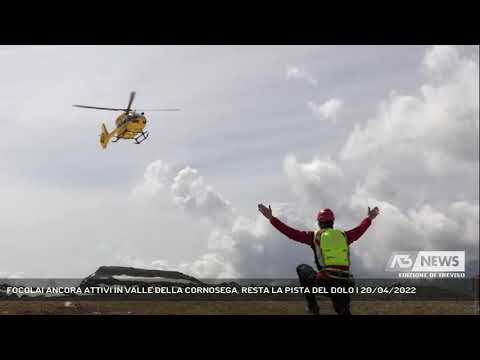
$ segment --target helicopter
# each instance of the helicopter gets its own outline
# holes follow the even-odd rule
[[[109,132],[104,124],[102,124],[102,130],[100,136],[100,144],[104,150],[107,146],[109,142],[113,137],[112,142],[117,142],[121,139],[128,140],[134,140],[135,144],[140,144],[149,137],[149,132],[145,130],[145,128],[147,121],[144,111],[178,111],[181,109],[148,109],[150,110],[140,109],[132,110],[131,107],[136,94],[136,91],[131,91],[127,108],[116,108],[98,107],[82,105],[72,105],[75,107],[100,110],[117,111],[122,111],[123,113],[118,116],[115,121],[116,127],[112,132]]]

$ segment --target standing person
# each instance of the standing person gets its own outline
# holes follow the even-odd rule
[[[353,278],[350,273],[350,259],[349,246],[363,235],[370,225],[372,221],[379,213],[378,206],[372,209],[368,208],[368,216],[356,227],[347,231],[340,230],[333,227],[335,218],[334,213],[329,208],[320,210],[317,216],[319,229],[314,231],[302,231],[292,228],[273,216],[271,207],[259,204],[258,209],[270,222],[275,228],[290,239],[310,246],[313,251],[318,272],[308,265],[302,264],[296,268],[301,286],[308,287],[325,287],[329,293],[332,287],[353,285]],[[335,312],[340,315],[350,315],[350,296],[346,294],[328,294],[332,301]],[[314,294],[305,294],[307,305],[307,311],[315,315],[319,315],[319,308]]]

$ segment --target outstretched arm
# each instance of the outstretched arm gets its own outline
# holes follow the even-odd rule
[[[352,229],[345,232],[348,242],[349,245],[360,238],[365,232],[371,224],[372,220],[379,214],[379,210],[378,207],[373,208],[375,209],[370,209],[370,206],[368,209],[368,216],[356,227]]]
[[[265,216],[276,229],[289,238],[295,241],[302,243],[307,244],[311,246],[313,245],[313,238],[314,234],[313,231],[301,231],[290,227],[281,221],[277,218],[273,216],[270,204],[268,208],[262,204],[259,204],[258,207],[259,211]]]

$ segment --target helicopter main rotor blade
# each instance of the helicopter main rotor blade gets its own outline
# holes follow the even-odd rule
[[[136,111],[180,111],[180,109],[136,109]]]
[[[131,108],[131,106],[135,97],[136,93],[135,91],[132,91],[130,94],[129,102],[127,108],[126,112],[130,112]]]
[[[88,106],[82,105],[72,105],[75,107],[91,109],[105,110],[114,111],[126,111],[126,109],[113,108],[101,107]]]

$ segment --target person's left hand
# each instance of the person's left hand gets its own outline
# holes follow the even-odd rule
[[[378,216],[379,212],[379,211],[378,207],[375,207],[372,209],[371,210],[369,206],[368,208],[368,217],[372,220],[376,218]]]

